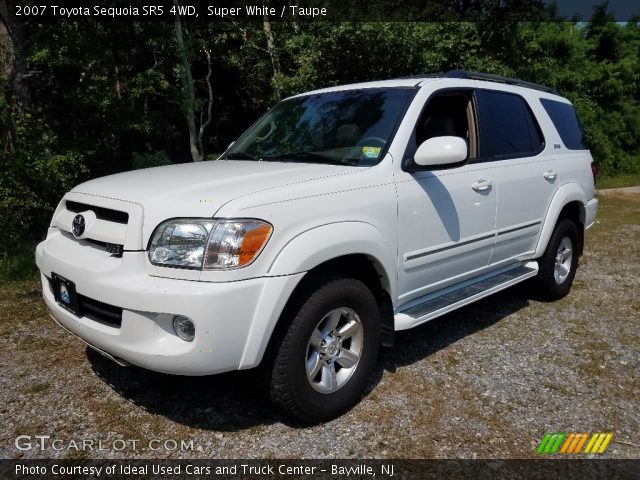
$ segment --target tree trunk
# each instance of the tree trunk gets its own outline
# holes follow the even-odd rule
[[[11,103],[15,110],[19,118],[23,117],[25,112],[30,106],[30,96],[27,81],[28,74],[25,60],[24,27],[22,21],[18,20],[15,15],[15,7],[11,0],[0,2],[0,41],[6,41],[6,48],[10,59],[6,68],[7,76],[13,92],[13,98]]]
[[[122,101],[122,88],[119,76],[119,71],[117,63],[114,68],[115,82],[115,89],[118,100]]]
[[[278,54],[275,45],[275,36],[268,18],[265,14],[263,17],[263,28],[267,41],[267,50],[270,57],[273,71],[272,82],[277,101],[281,100],[281,91],[279,83],[279,79],[281,71]]]
[[[300,33],[300,26],[298,22],[297,15],[295,15],[291,18],[293,18],[292,23],[294,30],[295,33],[298,34]],[[290,0],[289,2],[289,6],[292,6],[297,4],[297,2]]]
[[[198,130],[196,126],[195,107],[196,102],[194,81],[191,72],[191,64],[187,50],[185,46],[182,24],[179,15],[175,15],[174,20],[176,39],[178,46],[178,53],[181,64],[181,77],[183,94],[182,109],[186,117],[189,136],[189,142],[191,157],[194,162],[202,161],[204,157],[203,153],[198,149]],[[178,7],[178,1],[174,0],[174,5]]]
[[[15,17],[15,8],[11,1],[0,1],[0,48],[4,61],[0,66],[0,78],[4,78],[6,83],[1,87],[4,92],[5,104],[7,105],[6,116],[2,121],[2,130],[6,130],[6,137],[0,139],[0,144],[4,153],[15,151],[17,138],[16,122],[24,117],[25,112],[30,103],[29,93],[26,81],[26,63],[24,57],[24,39],[23,26]]]
[[[205,78],[205,82],[207,87],[208,98],[207,103],[207,118],[203,123],[202,116],[202,109],[201,114],[200,126],[197,137],[199,150],[204,160],[204,143],[203,141],[204,131],[211,122],[212,118],[213,92],[211,82],[212,69],[210,52],[208,49],[204,49],[207,60],[207,74]]]

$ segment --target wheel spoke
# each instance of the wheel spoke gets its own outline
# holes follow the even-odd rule
[[[329,315],[326,321],[325,327],[324,329],[325,333],[327,333],[333,331],[337,326],[342,316],[342,312],[340,310],[336,310]]]
[[[340,354],[336,360],[337,363],[344,368],[350,368],[354,366],[359,360],[359,356],[355,353],[350,350],[342,348]]]
[[[569,269],[562,264],[559,264],[557,268],[559,275],[564,276],[568,275],[569,271]]]
[[[338,330],[338,334],[343,341],[352,337],[361,331],[362,327],[360,323],[352,320]]]
[[[571,256],[572,251],[570,248],[566,248],[562,253],[562,261],[564,262],[568,260]]]
[[[311,345],[317,348],[321,347],[321,342],[324,337],[323,333],[317,328],[312,332],[312,333],[310,341]]]
[[[311,380],[315,379],[322,366],[321,358],[319,352],[313,351],[307,361],[307,377]]]
[[[326,389],[331,392],[337,389],[337,378],[334,364],[324,364],[322,367],[321,382]]]

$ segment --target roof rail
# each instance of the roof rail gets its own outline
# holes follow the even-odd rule
[[[476,72],[461,70],[450,70],[440,76],[447,78],[453,78],[468,79],[488,81],[525,87],[557,95],[558,93],[555,89],[534,83],[512,78],[491,74]]]

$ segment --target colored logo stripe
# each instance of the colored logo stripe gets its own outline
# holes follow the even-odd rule
[[[560,453],[567,453],[568,448],[572,445],[576,436],[576,434],[571,433],[567,438],[560,451]]]
[[[565,433],[547,433],[538,446],[537,453],[544,454],[552,454],[556,453],[562,441],[565,437]]]
[[[584,453],[603,453],[606,447],[612,438],[612,434],[602,433],[594,433],[591,438],[584,451]]]
[[[562,433],[555,432],[545,434],[535,451],[539,454],[544,454],[548,455],[557,453],[564,454],[574,454],[583,453],[600,454],[604,452],[613,437],[613,433],[593,433],[589,438],[589,433],[572,433],[568,434]]]
[[[584,433],[571,433],[561,448],[560,453],[564,453],[569,454],[578,453],[588,438],[588,434]]]

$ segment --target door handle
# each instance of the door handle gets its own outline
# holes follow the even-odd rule
[[[491,180],[481,179],[473,183],[472,186],[473,190],[478,191],[485,191],[491,188],[493,183]]]
[[[550,180],[555,180],[557,177],[557,173],[553,170],[547,170],[543,175],[545,179]]]

